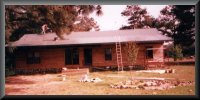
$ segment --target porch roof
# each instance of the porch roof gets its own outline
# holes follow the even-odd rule
[[[26,34],[19,39],[19,40],[12,43],[12,46],[41,46],[60,45],[71,45],[90,44],[97,44],[114,43],[118,41],[123,42],[134,41],[138,43],[143,42],[155,42],[172,41],[172,39],[171,38],[161,34],[161,32],[154,28],[150,28],[152,29],[138,29],[122,30],[104,31],[100,31],[82,32],[73,32],[69,35],[63,35],[65,39],[63,40],[58,39],[58,40],[55,41],[54,38],[58,36],[54,33],[48,33],[43,35],[37,34]]]

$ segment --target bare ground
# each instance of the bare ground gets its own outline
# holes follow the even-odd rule
[[[195,85],[189,86],[179,86],[175,88],[166,90],[153,90],[131,89],[115,89],[110,87],[110,84],[116,83],[122,81],[124,81],[131,78],[131,77],[136,78],[145,77],[150,78],[154,77],[161,78],[172,78],[178,80],[195,81],[195,67],[193,66],[171,66],[170,68],[176,69],[176,73],[172,74],[166,73],[168,74],[150,73],[139,73],[135,71],[129,72],[131,71],[123,72],[114,72],[110,71],[102,72],[94,72],[89,74],[89,76],[94,78],[98,77],[104,81],[97,83],[82,83],[78,81],[82,75],[80,75],[66,76],[66,80],[62,81],[63,76],[62,78],[61,74],[47,74],[43,75],[39,74],[35,75],[21,75],[6,77],[5,91],[6,95],[195,95]]]

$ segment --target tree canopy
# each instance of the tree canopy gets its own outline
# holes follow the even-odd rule
[[[187,47],[192,45],[193,44],[195,40],[194,36],[195,36],[195,17],[195,10],[193,5],[176,5],[172,6],[166,6],[161,12],[161,16],[159,18],[160,25],[159,29],[165,34],[173,38],[174,39],[174,43],[175,45],[179,45],[179,44],[183,47]]]
[[[102,15],[101,6],[99,5],[52,5],[6,5],[5,7],[5,11],[6,31],[6,44],[10,41],[14,41],[20,38],[23,34],[36,33],[40,33],[41,31],[41,27],[43,24],[47,24],[50,29],[54,32],[62,39],[63,39],[62,35],[65,34],[69,34],[73,31],[88,31],[94,28],[94,29],[98,31],[98,26],[96,22],[91,18],[88,15],[93,12],[96,11],[97,15]],[[80,26],[84,26],[85,27],[80,27]]]
[[[190,46],[194,43],[195,39],[194,37],[195,35],[194,31],[195,27],[195,10],[193,5],[170,5],[161,10],[160,15],[158,18],[155,18],[148,14],[148,12],[144,9],[137,5],[128,5],[125,10],[121,12],[121,15],[124,16],[128,17],[128,25],[125,25],[120,28],[121,30],[126,29],[145,28],[156,28],[163,33],[163,34],[173,38],[174,40],[174,44],[176,45],[180,44],[182,48],[183,47],[187,47]]]
[[[124,16],[128,17],[128,25],[125,25],[120,28],[121,30],[126,29],[144,28],[150,28],[155,27],[157,23],[156,24],[156,19],[151,16],[148,14],[146,9],[144,9],[137,5],[127,5],[126,9],[122,12],[121,13],[122,16]]]
[[[178,5],[173,8],[175,9],[172,9],[173,13],[175,14],[177,19],[178,19],[180,23],[179,24],[176,28],[177,33],[173,36],[175,40],[174,39],[175,44],[179,44],[183,46],[189,46],[193,44],[195,40],[194,35],[195,37],[195,6],[192,5],[188,6],[182,6]]]

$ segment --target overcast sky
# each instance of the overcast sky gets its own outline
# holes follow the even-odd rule
[[[102,5],[102,7],[103,15],[101,16],[97,16],[94,14],[91,15],[97,22],[100,28],[100,31],[111,30],[118,30],[122,25],[126,25],[127,23],[127,17],[125,17],[121,16],[121,12],[126,8],[126,5]],[[141,5],[142,8],[146,8],[148,13],[156,18],[159,16],[161,8],[162,9],[167,5]]]

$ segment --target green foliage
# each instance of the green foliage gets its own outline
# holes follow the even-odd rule
[[[128,62],[130,65],[134,65],[136,62],[139,48],[135,42],[127,42],[124,49],[126,51],[126,55],[128,60]]]
[[[175,15],[173,13],[171,9],[175,8],[173,7],[175,6],[166,6],[165,8],[160,11],[160,15],[161,14],[158,19],[158,20],[160,24],[160,25],[161,26],[157,27],[160,32],[161,30],[163,34],[173,38],[172,36],[174,36],[172,35],[176,33],[175,27],[176,28],[179,22]]]
[[[161,15],[158,19],[160,23],[160,26],[157,28],[161,31],[166,35],[173,38],[174,39],[174,43],[175,45],[179,44],[183,47],[187,47],[192,45],[194,43],[195,39],[194,37],[195,35],[194,31],[195,27],[194,28],[195,22],[195,10],[193,5],[181,5],[183,6],[177,5],[173,5],[175,6],[167,6],[161,11]]]
[[[172,48],[171,52],[172,50],[172,56],[174,59],[175,62],[177,59],[182,59],[183,58],[182,49],[180,45],[176,45]]]
[[[97,26],[97,22],[96,21],[95,23],[93,18],[83,17],[78,17],[77,20],[78,21],[80,22],[73,25],[73,30],[74,32],[83,31],[89,31],[93,29],[96,31],[99,31],[100,30],[98,24]]]
[[[175,44],[179,44],[184,47],[186,47],[190,46],[194,43],[195,39],[194,37],[195,35],[195,7],[194,5],[190,5],[184,6],[176,5],[172,11],[176,17],[180,22],[180,24],[176,27],[175,31],[176,30],[178,34],[174,34],[173,37],[175,38],[174,42]]]
[[[5,68],[5,77],[9,76],[16,75],[15,71],[7,68]]]
[[[142,9],[140,6],[136,5],[127,5],[126,9],[120,14],[123,16],[129,17],[128,20],[128,24],[130,25],[126,26],[123,26],[119,29],[128,29],[143,28],[150,28],[154,27],[153,28],[157,26],[158,24],[156,20],[156,19],[149,15],[148,14],[146,10],[147,9]]]
[[[47,24],[50,29],[54,32],[62,39],[63,39],[62,35],[65,34],[70,34],[73,30],[79,31],[79,30],[78,27],[82,26],[80,25],[85,25],[80,31],[88,31],[95,27],[98,27],[94,21],[88,15],[93,12],[96,11],[97,15],[102,15],[101,6],[99,5],[52,5],[6,5],[5,8],[6,28],[6,39],[7,43],[10,41],[15,41],[19,39],[24,34],[36,33],[40,33],[41,31],[41,26],[45,24]],[[78,25],[75,24],[76,21],[83,21],[88,18],[87,23],[91,23],[93,24],[78,23]]]
[[[163,9],[161,10],[159,18],[154,18],[147,13],[146,9],[142,9],[140,6],[136,5],[128,5],[125,10],[121,13],[123,17],[124,16],[129,17],[128,22],[129,25],[125,26],[123,26],[119,29],[126,29],[145,28],[156,28],[163,33],[163,34],[173,38],[174,39],[174,43],[175,45],[179,44],[183,47],[185,48],[192,45],[193,44],[195,40],[194,36],[195,36],[194,30],[195,20],[194,16],[195,12],[194,6],[192,5],[187,5],[181,6],[177,5],[171,6],[167,6]]]
[[[15,58],[14,53],[16,51],[13,51],[17,48],[13,47],[8,47],[6,48],[5,49],[5,74],[6,76],[15,75],[14,68],[15,64],[14,66],[15,62]]]
[[[162,31],[164,34],[168,36],[173,38],[174,40],[174,45],[181,45],[181,46],[183,50],[182,52],[184,56],[189,55],[194,55],[195,49],[191,49],[190,49],[193,44],[194,46],[195,37],[194,39],[195,33],[195,10],[193,5],[181,5],[183,6],[177,5],[173,5],[175,6],[167,6],[161,11],[161,15],[158,19],[160,23],[160,25],[158,28],[158,30]],[[195,46],[193,47],[195,48]]]

